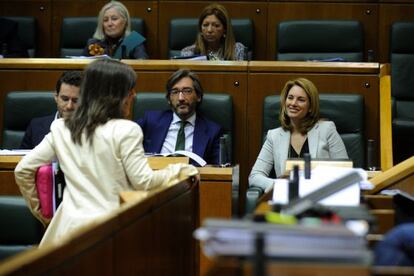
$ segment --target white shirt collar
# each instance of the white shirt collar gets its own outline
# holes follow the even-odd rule
[[[189,117],[186,121],[190,123],[193,126],[195,126],[196,114],[196,112],[194,112],[192,116]],[[181,120],[176,113],[173,113],[173,117],[172,124],[175,124],[180,122]]]

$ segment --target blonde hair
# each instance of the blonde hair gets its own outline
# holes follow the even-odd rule
[[[125,28],[123,36],[127,36],[131,33],[131,29],[130,16],[127,8],[121,2],[117,1],[111,1],[103,6],[99,13],[97,23],[97,27],[95,32],[93,36],[93,38],[101,40],[103,40],[106,36],[103,29],[103,18],[106,11],[112,8],[116,9],[119,13],[122,18],[126,21]]]
[[[198,54],[207,55],[206,47],[204,39],[203,39],[201,30],[202,28],[202,24],[205,18],[210,15],[215,15],[220,21],[222,23],[225,30],[225,34],[221,39],[221,46],[219,52],[222,57],[226,60],[236,60],[235,51],[235,40],[231,22],[230,18],[227,11],[225,7],[219,4],[211,4],[204,8],[202,12],[199,17],[198,25],[199,31],[195,43],[195,53]]]
[[[290,119],[287,115],[286,106],[286,100],[289,92],[292,87],[296,85],[302,88],[305,92],[309,100],[309,111],[303,119],[301,124],[299,127],[299,131],[304,134],[308,132],[320,119],[319,96],[318,90],[314,84],[309,80],[305,78],[296,78],[298,79],[291,80],[286,83],[281,93],[280,98],[280,111],[279,118],[282,128],[286,130],[292,131],[293,127],[291,123]]]

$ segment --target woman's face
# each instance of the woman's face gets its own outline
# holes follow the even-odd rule
[[[208,44],[216,44],[220,42],[220,40],[225,32],[225,31],[224,27],[222,23],[216,16],[217,15],[209,15],[204,18],[204,19],[201,26],[201,30],[204,41]]]
[[[103,17],[103,27],[105,35],[112,38],[116,38],[120,37],[124,34],[126,23],[126,21],[115,8],[111,8],[107,10],[106,10]]]
[[[305,118],[308,113],[310,108],[310,104],[309,99],[304,89],[296,85],[295,85],[293,86],[292,86],[287,95],[286,102],[286,111],[287,115],[291,120],[295,121],[299,121],[304,118]]]

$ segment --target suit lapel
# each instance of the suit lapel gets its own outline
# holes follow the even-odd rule
[[[318,145],[319,139],[319,131],[318,124],[316,124],[308,133],[308,141],[309,149],[310,153],[313,158],[316,158],[317,154]]]
[[[279,154],[277,154],[277,159],[278,157],[279,161],[278,163],[283,167],[282,170],[284,170],[284,165],[285,161],[288,157],[288,154],[290,146],[290,131],[288,131],[282,130],[280,133],[280,145],[275,145],[279,150]]]
[[[161,152],[162,147],[168,131],[170,125],[173,117],[172,112],[166,112],[160,119],[154,131],[154,133],[156,133],[153,138],[154,139],[151,143],[153,144],[154,148],[154,152]]]
[[[197,114],[194,128],[193,143],[193,152],[204,158],[204,153],[205,153],[208,141],[207,136],[208,138],[207,131],[207,126],[202,118],[200,118],[199,114]]]

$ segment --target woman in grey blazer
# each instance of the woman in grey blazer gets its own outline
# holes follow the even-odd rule
[[[336,159],[347,159],[348,157],[344,144],[333,122],[320,120],[319,99],[318,90],[312,82],[304,78],[299,78],[287,82],[280,95],[281,99],[280,112],[279,119],[282,127],[269,130],[266,140],[253,167],[249,177],[249,186],[255,186],[260,187],[266,191],[273,187],[274,179],[268,177],[273,167],[278,178],[285,172],[285,163],[288,158],[295,158],[302,157],[306,153],[310,153],[312,158]]]

